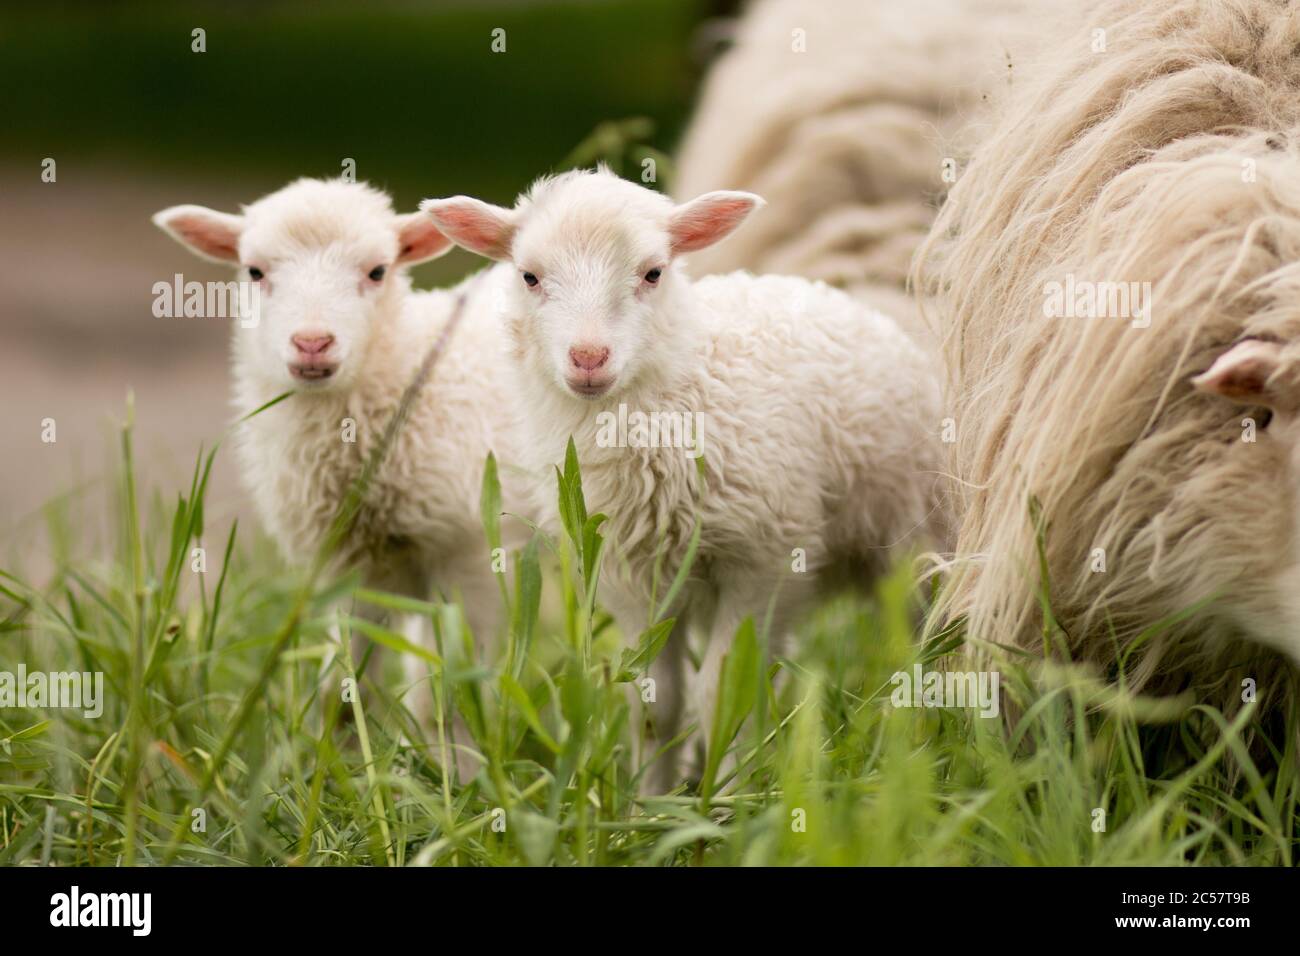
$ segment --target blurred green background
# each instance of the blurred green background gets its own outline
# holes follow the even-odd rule
[[[401,208],[427,196],[455,190],[508,201],[534,176],[556,165],[601,122],[636,116],[651,120],[653,146],[670,151],[681,131],[708,53],[698,28],[703,20],[734,12],[737,3],[713,0],[434,0],[430,2],[95,2],[36,5],[5,11],[0,39],[0,78],[6,101],[0,144],[5,159],[29,166],[50,155],[71,175],[89,163],[122,165],[166,176],[206,177],[239,182],[248,200],[299,175],[338,175],[344,157],[356,160],[358,176],[390,190]],[[192,52],[192,30],[205,30],[206,53]],[[493,51],[496,30],[504,31],[505,52]]]
[[[433,2],[96,2],[8,5],[0,15],[0,86],[5,104],[0,133],[0,312],[7,347],[0,352],[0,442],[13,452],[0,477],[0,536],[53,494],[100,473],[103,425],[118,411],[128,386],[136,390],[142,449],[156,461],[183,463],[228,420],[225,325],[209,320],[156,319],[151,315],[152,284],[182,271],[187,279],[224,278],[226,271],[193,258],[154,229],[148,217],[160,208],[187,201],[231,210],[301,175],[333,176],[354,159],[357,177],[391,191],[399,210],[412,210],[423,197],[464,192],[507,203],[537,175],[562,165],[582,143],[586,156],[629,157],[634,149],[672,154],[720,35],[718,25],[737,12],[737,0],[437,0]],[[458,251],[416,271],[417,286],[440,285],[480,264]],[[591,139],[600,124],[643,117],[630,142]],[[40,443],[40,421],[58,420],[58,443]],[[44,159],[56,160],[56,181],[40,179]],[[196,27],[205,30],[206,53],[191,51]],[[504,30],[505,52],[493,52],[495,30]]]

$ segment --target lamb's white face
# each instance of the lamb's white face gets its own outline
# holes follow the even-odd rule
[[[237,217],[194,206],[172,207],[154,218],[163,229],[203,257],[238,264],[238,278],[257,291],[246,300],[256,306],[255,313],[240,323],[238,351],[243,368],[269,391],[343,389],[354,383],[384,309],[407,287],[399,271],[405,266],[440,254],[451,246],[426,216],[393,214],[387,198],[363,184],[302,180],[256,202]]]
[[[597,210],[575,208],[561,216],[533,218],[521,227],[511,249],[516,278],[509,293],[508,325],[517,351],[535,370],[575,396],[593,400],[636,380],[641,363],[652,350],[660,318],[656,313],[674,280],[667,229],[659,222],[598,221]]]
[[[238,334],[254,338],[254,348],[244,350],[257,376],[271,386],[323,389],[345,387],[351,382],[375,327],[377,304],[385,297],[396,252],[396,234],[391,232],[388,243],[363,235],[333,237],[327,244],[299,246],[285,245],[281,224],[251,222],[240,243],[241,278],[258,284],[261,316],[256,327],[241,329]]]
[[[678,255],[708,246],[727,236],[762,201],[755,195],[731,192],[711,193],[679,206],[655,192],[602,171],[572,173],[541,182],[511,211],[466,197],[427,201],[420,207],[431,215],[442,233],[468,249],[512,264],[517,276],[506,291],[506,325],[516,354],[529,370],[576,400],[595,400],[630,387],[654,365],[674,361],[662,346],[675,321],[673,287],[683,280],[673,265]]]

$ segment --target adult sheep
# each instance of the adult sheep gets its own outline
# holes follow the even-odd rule
[[[1040,64],[1024,69],[993,130],[952,192],[920,270],[945,329],[960,529],[946,609],[973,637],[1025,647],[1042,647],[1041,585],[1074,655],[1115,673],[1116,649],[1144,636],[1126,675],[1130,685],[1156,691],[1193,690],[1198,699],[1231,709],[1246,677],[1256,680],[1266,704],[1291,700],[1300,650],[1300,560],[1295,529],[1300,464],[1300,96],[1300,11],[1271,0],[1115,0],[1088,10],[1079,27],[1063,35]],[[1119,288],[1129,290],[1128,308],[1115,308]]]
[[[980,111],[985,96],[1008,82],[1019,50],[1037,33],[1028,12],[1044,7],[1044,0],[911,0],[904,4],[847,0],[757,0],[736,24],[733,44],[711,70],[679,156],[674,192],[681,200],[715,189],[750,189],[769,201],[763,217],[729,242],[691,256],[694,274],[726,273],[738,269],[805,276],[865,294],[867,302],[892,314],[917,334],[914,305],[904,291],[912,256],[927,234],[958,159],[965,154],[962,132]]]

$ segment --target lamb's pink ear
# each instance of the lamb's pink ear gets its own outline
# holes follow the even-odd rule
[[[738,227],[751,212],[765,204],[763,198],[751,193],[732,191],[717,191],[707,193],[677,207],[670,218],[669,227],[672,255],[686,253],[709,247],[727,236]]]
[[[1282,365],[1280,357],[1282,347],[1279,343],[1253,339],[1247,339],[1235,344],[1216,359],[1209,369],[1192,379],[1193,386],[1199,390],[1243,404],[1260,405],[1276,409],[1292,410],[1297,406],[1295,391],[1274,377]]]
[[[445,199],[428,199],[421,203],[420,209],[429,216],[441,231],[455,243],[473,252],[497,260],[510,259],[510,251],[515,229],[515,219],[512,211],[464,195]]]
[[[397,223],[399,242],[399,251],[397,262],[403,265],[410,265],[430,260],[446,253],[453,245],[452,241],[439,230],[436,223],[428,216],[420,212],[397,216]]]
[[[242,216],[223,213],[196,205],[180,205],[163,210],[153,216],[152,221],[170,236],[203,258],[219,262],[239,262],[238,243],[244,225]]]

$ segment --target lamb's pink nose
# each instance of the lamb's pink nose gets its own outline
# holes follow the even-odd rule
[[[334,341],[334,336],[330,333],[320,335],[292,335],[291,340],[292,344],[302,353],[306,355],[314,355],[324,352]]]
[[[592,347],[583,347],[579,348],[571,348],[569,352],[571,360],[575,367],[590,372],[603,366],[609,357],[609,349],[605,347],[599,349]]]

